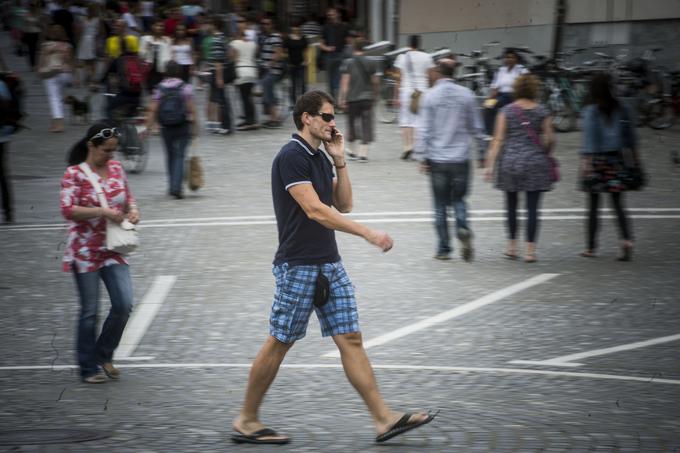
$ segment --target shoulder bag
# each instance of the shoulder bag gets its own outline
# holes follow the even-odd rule
[[[201,159],[197,152],[198,145],[195,138],[190,148],[189,158],[187,161],[187,167],[186,176],[188,185],[191,191],[196,191],[204,186],[204,173]]]
[[[423,92],[416,88],[415,87],[410,96],[410,100],[409,109],[411,113],[416,114],[419,112],[420,104],[420,100]],[[407,60],[407,65],[410,76],[414,85],[415,85],[415,80],[412,62],[408,51],[405,56]]]
[[[517,116],[527,132],[527,134],[536,145],[545,150],[545,148],[538,135],[524,115],[521,108],[517,105],[513,103],[512,110]],[[549,165],[549,174],[551,182],[559,182],[561,178],[559,168],[559,163],[556,158],[551,155],[547,154]]]
[[[125,255],[134,251],[139,246],[139,238],[136,226],[126,219],[120,224],[118,224],[107,219],[106,238],[106,248],[111,251]],[[108,202],[101,186],[87,163],[83,162],[79,166],[87,176],[90,182],[96,191],[101,207],[105,208],[109,208]]]

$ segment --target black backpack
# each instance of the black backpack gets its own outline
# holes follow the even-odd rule
[[[22,109],[23,91],[22,83],[18,76],[12,73],[0,73],[0,80],[5,83],[10,94],[10,100],[4,99],[0,100],[0,126],[10,126],[13,128],[12,133],[17,133],[20,129],[26,127],[21,124],[21,119],[25,116]]]
[[[178,126],[184,124],[187,120],[186,102],[185,102],[182,91],[184,84],[174,87],[167,87],[159,86],[160,92],[160,96],[158,108],[158,121],[162,126],[167,127]]]

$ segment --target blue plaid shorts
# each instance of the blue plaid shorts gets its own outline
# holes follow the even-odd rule
[[[299,265],[291,267],[286,263],[272,267],[276,282],[276,290],[270,316],[270,335],[283,343],[288,344],[303,338],[313,309],[320,323],[322,336],[332,336],[359,331],[358,314],[353,286],[341,262],[316,265]],[[313,299],[319,268],[330,283],[330,294],[328,302],[322,307],[318,308],[313,305]]]

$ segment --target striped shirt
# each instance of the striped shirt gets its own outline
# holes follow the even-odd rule
[[[214,70],[216,63],[224,63],[226,59],[227,47],[226,48],[225,38],[223,33],[217,33],[211,37],[210,47],[208,51],[207,61],[210,69]]]
[[[282,48],[283,44],[283,41],[281,37],[278,33],[273,33],[263,38],[261,45],[260,59],[262,65],[271,73],[277,75],[282,75],[282,60],[273,63],[273,57],[277,50]]]

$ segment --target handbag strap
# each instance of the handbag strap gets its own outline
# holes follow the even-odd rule
[[[405,59],[407,60],[407,68],[411,79],[414,79],[414,75],[413,66],[411,59],[411,55],[408,53],[411,51],[407,51],[405,55]],[[415,84],[415,80],[413,80],[414,85]]]
[[[524,127],[527,132],[527,134],[534,143],[535,144],[540,147],[544,147],[543,146],[538,135],[528,120],[524,115],[521,108],[517,104],[512,104],[512,108],[513,112],[517,115],[521,123]]]
[[[108,202],[102,188],[90,167],[86,162],[82,162],[79,166],[86,175],[94,188],[97,194],[101,207],[105,208],[109,208]]]

